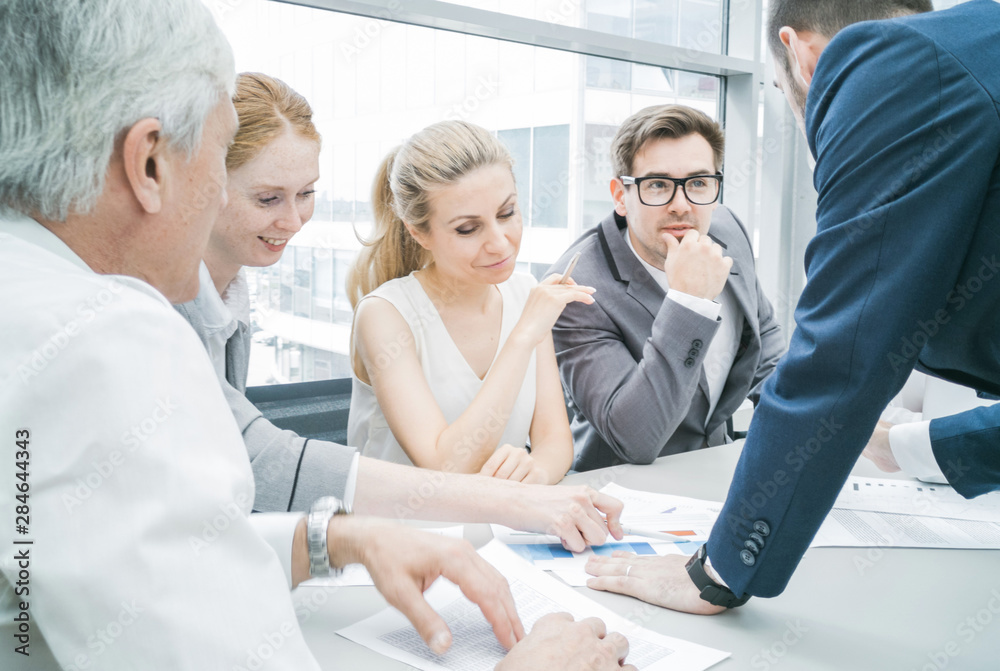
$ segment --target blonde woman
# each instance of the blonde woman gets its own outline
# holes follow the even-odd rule
[[[307,439],[273,425],[243,396],[249,355],[247,292],[241,266],[266,266],[278,261],[288,242],[312,216],[313,185],[319,174],[320,137],[311,120],[312,110],[305,99],[281,81],[257,72],[239,75],[234,102],[240,125],[227,155],[227,204],[213,227],[197,300],[176,307],[195,329],[208,350],[252,461],[255,483],[254,509],[265,512],[306,510],[320,496],[335,496],[352,503],[359,513],[393,516],[427,480],[426,472],[356,455],[352,448],[325,441]],[[556,532],[572,550],[603,542],[608,530],[619,539],[621,503],[587,488],[528,486],[466,475],[450,474],[434,477],[436,495],[423,502],[420,512],[423,519],[495,522],[526,530]]]
[[[513,272],[523,230],[510,154],[489,131],[462,121],[445,121],[418,132],[383,160],[372,188],[376,228],[348,278],[348,292],[356,306],[353,343],[354,383],[347,440],[367,456],[439,470],[472,473],[531,483],[558,483],[571,466],[572,444],[550,330],[565,306],[574,301],[593,303],[592,290],[553,276],[539,284],[530,276]]]

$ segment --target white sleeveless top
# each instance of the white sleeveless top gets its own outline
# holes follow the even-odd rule
[[[474,399],[483,383],[469,365],[448,332],[436,307],[415,277],[411,274],[385,283],[364,298],[375,296],[387,300],[397,309],[409,326],[425,378],[448,425],[454,423]],[[412,463],[394,436],[376,399],[373,388],[352,375],[353,380],[347,439],[349,446],[359,448],[364,456],[410,465]],[[536,399],[536,360],[532,352],[522,385],[498,446],[505,444],[524,446],[527,440]],[[497,285],[502,298],[502,317],[499,342],[494,362],[522,313],[529,292],[538,282],[530,275],[515,273],[504,283]]]

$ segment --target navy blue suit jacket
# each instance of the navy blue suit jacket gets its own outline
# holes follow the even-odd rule
[[[766,383],[726,502],[708,544],[713,565],[736,593],[771,597],[782,591],[870,437],[880,413],[914,367],[992,394],[1000,394],[1000,41],[1000,5],[990,0],[975,0],[948,10],[888,21],[859,23],[840,31],[821,55],[809,90],[806,114],[807,138],[817,162],[813,179],[818,192],[817,232],[806,250],[807,283],[795,313],[797,327],[786,355]],[[931,423],[934,452],[955,489],[968,496],[1000,486],[996,410],[986,409]],[[949,464],[949,454],[961,460],[962,471]]]

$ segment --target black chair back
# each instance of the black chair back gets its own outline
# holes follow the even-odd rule
[[[319,381],[250,387],[246,391],[246,396],[262,413],[264,417],[280,428],[290,430],[304,437],[329,441],[347,445],[347,427],[351,395],[352,382],[351,377]]]

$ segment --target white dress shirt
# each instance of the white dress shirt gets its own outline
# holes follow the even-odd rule
[[[934,455],[929,433],[930,421],[981,406],[992,405],[994,401],[986,401],[978,398],[972,389],[915,371],[913,371],[903,388],[881,415],[881,419],[893,424],[888,433],[889,445],[894,458],[902,471],[908,475],[927,482],[949,484]]]
[[[0,220],[0,309],[6,323],[0,335],[0,437],[10,458],[17,429],[30,430],[28,456],[30,522],[20,540],[34,540],[32,545],[13,545],[9,533],[0,553],[0,669],[163,669],[193,671],[259,667],[264,658],[268,669],[318,669],[304,642],[289,597],[291,538],[301,514],[249,515],[254,496],[253,479],[245,448],[205,351],[192,329],[154,288],[132,277],[98,275],[52,233],[30,219]],[[13,526],[17,499],[14,458],[0,461],[0,517]],[[25,601],[31,624],[28,658],[13,651],[20,603]],[[27,549],[30,556],[26,593],[13,592],[24,576],[17,555]]]
[[[706,424],[712,416],[728,378],[738,347],[742,322],[739,316],[737,307],[725,293],[720,294],[717,301],[697,297],[670,288],[666,274],[662,268],[658,268],[645,261],[636,251],[626,228],[624,234],[625,241],[632,252],[657,283],[665,292],[667,298],[711,320],[721,319],[720,327],[708,347],[703,365],[708,384],[710,405],[706,418]]]

